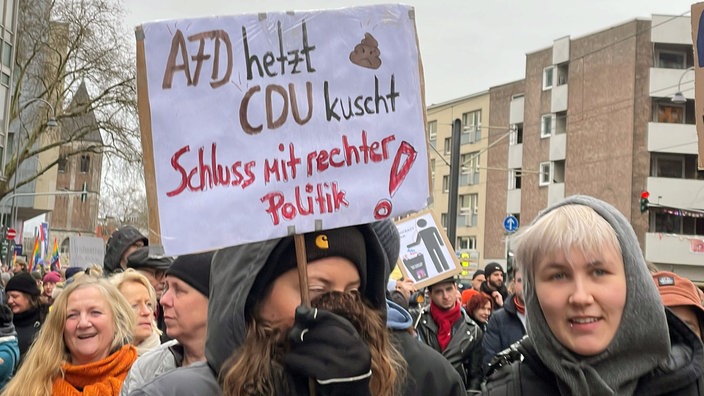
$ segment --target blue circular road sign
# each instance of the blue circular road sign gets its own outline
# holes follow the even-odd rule
[[[508,215],[504,220],[503,222],[503,226],[506,231],[510,233],[514,232],[518,229],[519,225],[518,219],[513,215]]]

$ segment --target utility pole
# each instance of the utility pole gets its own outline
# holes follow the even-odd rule
[[[458,198],[459,172],[460,168],[460,154],[461,132],[461,119],[455,119],[452,129],[450,155],[450,167],[448,201],[447,224],[447,235],[450,243],[454,250],[456,243],[457,216]]]

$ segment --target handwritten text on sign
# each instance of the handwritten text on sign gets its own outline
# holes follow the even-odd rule
[[[143,26],[147,78],[162,241],[166,254],[179,254],[284,236],[293,228],[299,233],[315,230],[317,220],[327,229],[392,217],[426,207],[429,189],[421,77],[412,8],[398,5],[384,5],[329,11],[278,13],[148,23]]]

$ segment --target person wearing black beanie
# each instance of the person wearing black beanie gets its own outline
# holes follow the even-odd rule
[[[33,276],[27,272],[19,272],[8,281],[5,289],[7,296],[7,303],[13,314],[13,322],[17,335],[21,355],[20,360],[22,359],[38,333],[47,313],[48,307],[40,305],[39,299],[40,291]]]
[[[210,269],[213,252],[185,255],[177,257],[166,271],[164,292],[160,301],[168,336],[172,339],[141,357],[134,363],[123,383],[121,394],[126,395],[131,391],[140,387],[153,378],[179,367],[184,367],[205,360],[205,342],[207,330],[207,318],[210,278]]]

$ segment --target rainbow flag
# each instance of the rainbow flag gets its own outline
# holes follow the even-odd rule
[[[32,256],[29,257],[30,261],[29,265],[30,271],[35,271],[39,269],[40,253],[39,244],[40,246],[40,238],[38,234],[35,238],[34,246]]]
[[[50,269],[53,271],[58,271],[62,268],[61,267],[59,252],[58,242],[56,238],[54,238],[53,247],[50,260]]]

